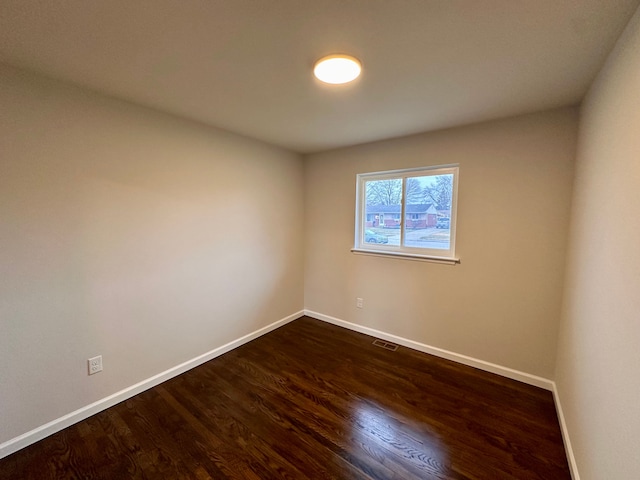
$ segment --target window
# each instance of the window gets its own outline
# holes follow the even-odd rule
[[[360,174],[357,177],[355,244],[353,251],[367,253],[396,255],[457,262],[455,255],[455,236],[458,172],[458,166],[445,166]]]

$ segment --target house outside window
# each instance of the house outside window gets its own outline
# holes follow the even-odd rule
[[[441,259],[455,261],[455,241],[458,177],[458,165],[358,174],[357,179],[355,242],[353,251],[358,252]]]

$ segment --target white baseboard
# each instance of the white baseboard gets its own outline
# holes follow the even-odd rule
[[[123,401],[219,356],[274,330],[302,316],[305,312],[299,311],[273,323],[176,366],[86,406],[43,425],[12,439],[0,444],[0,459],[5,457],[23,448]]]
[[[313,311],[305,310],[303,314],[317,319],[361,333],[386,340],[416,350],[453,361],[512,379],[548,390],[553,392],[553,382],[548,379],[471,357],[428,345],[384,332],[360,325],[349,322]]]
[[[552,390],[557,413],[561,429],[563,440],[571,474],[573,480],[580,480],[577,464],[573,451],[561,403],[556,383],[552,382],[553,389]]]

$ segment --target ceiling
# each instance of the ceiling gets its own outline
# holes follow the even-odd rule
[[[111,95],[304,153],[313,152],[579,103],[640,0],[163,0],[0,0],[0,62],[36,71]],[[363,76],[349,85],[327,86],[312,77],[312,66],[317,58],[332,53],[348,53],[362,60]]]

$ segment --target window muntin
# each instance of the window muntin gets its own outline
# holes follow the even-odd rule
[[[354,251],[362,251],[438,258],[455,259],[455,221],[456,217],[458,166],[443,166],[362,174],[357,176],[357,194],[355,240]]]

